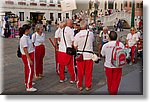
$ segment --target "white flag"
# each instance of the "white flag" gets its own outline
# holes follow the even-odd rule
[[[69,11],[77,9],[76,2],[75,0],[64,0],[60,1],[61,3],[61,8],[63,12]]]

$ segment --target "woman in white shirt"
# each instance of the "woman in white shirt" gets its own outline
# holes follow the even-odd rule
[[[35,68],[36,66],[35,71],[36,71],[35,74],[36,79],[42,79],[40,78],[44,77],[43,72],[43,61],[45,54],[45,43],[44,45],[45,39],[45,34],[43,32],[43,28],[42,24],[38,24],[37,26],[36,24],[36,31],[32,36],[32,42],[35,47]]]
[[[33,84],[32,81],[34,73],[34,49],[32,43],[32,42],[29,36],[30,30],[31,27],[29,25],[25,24],[26,25],[23,25],[21,33],[22,32],[21,36],[22,34],[22,36],[20,40],[20,49],[22,56],[22,60],[24,64],[25,72],[24,70],[25,74],[25,80],[26,90],[29,91],[37,91],[37,89],[32,87]]]

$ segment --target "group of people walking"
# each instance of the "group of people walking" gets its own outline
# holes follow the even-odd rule
[[[83,20],[75,24],[74,25],[72,20],[68,19],[65,23],[65,21],[59,23],[58,28],[55,33],[55,40],[54,38],[55,43],[57,64],[56,69],[59,76],[59,82],[62,83],[68,80],[65,76],[65,65],[68,69],[68,70],[70,77],[69,82],[70,80],[70,84],[76,83],[77,88],[81,91],[85,88],[88,91],[92,89],[92,84],[93,60],[93,43],[95,39],[94,36],[93,32],[88,28],[88,26],[87,22]],[[40,25],[36,25],[36,31],[32,36],[32,41],[29,37],[30,27],[29,25],[23,25],[22,29],[23,31],[20,41],[20,49],[22,54],[22,58],[25,68],[25,82],[27,90],[28,91],[36,91],[38,90],[31,85],[33,85],[32,81],[34,74],[34,65],[35,67],[35,77],[36,79],[40,79],[44,76],[43,73],[43,60],[45,53],[45,35],[43,32],[43,26],[39,24]],[[122,67],[116,67],[112,64],[111,60],[112,52],[113,48],[116,46],[116,42],[118,39],[117,33],[114,31],[108,31],[108,27],[104,27],[102,31],[100,32],[99,36],[101,40],[99,47],[98,46],[99,52],[99,57],[101,56],[105,57],[104,67],[107,79],[108,88],[109,94],[113,95],[117,94],[119,85],[121,80],[122,72]],[[135,28],[132,28],[130,34],[128,34],[127,39],[127,47],[128,45],[130,49],[132,46],[137,44],[138,38],[133,38],[137,36],[135,35],[137,34],[133,35],[132,30]],[[68,54],[68,48],[77,50],[76,55],[74,55]],[[119,43],[119,48],[120,46],[123,50],[125,47],[120,41]],[[81,60],[77,60],[77,55],[78,55],[83,59]],[[129,42],[135,43],[130,46],[129,46]],[[83,84],[84,81],[84,86]]]

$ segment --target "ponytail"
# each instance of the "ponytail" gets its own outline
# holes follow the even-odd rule
[[[21,38],[23,36],[24,32],[22,27],[20,27],[19,30],[19,38]]]

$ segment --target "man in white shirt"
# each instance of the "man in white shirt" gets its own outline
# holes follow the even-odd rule
[[[73,23],[74,22],[70,19],[67,20],[67,25],[63,30],[60,35],[60,38],[58,57],[59,55],[58,60],[59,65],[60,63],[59,69],[60,75],[59,73],[60,79],[60,83],[64,82],[65,81],[66,81],[65,75],[64,74],[65,66],[67,66],[70,76],[70,83],[73,84],[75,80],[75,74],[73,61],[73,57],[72,55],[68,55],[66,52],[67,47],[72,47],[73,45],[74,37],[74,33],[72,29]],[[65,43],[66,40],[66,45]],[[65,41],[64,39],[65,37]]]
[[[136,29],[132,27],[130,30],[130,33],[127,35],[126,42],[128,48],[131,48],[131,61],[130,65],[132,65],[133,62],[134,64],[135,60],[135,52],[139,38],[137,32],[136,34]]]
[[[113,95],[117,94],[118,88],[121,80],[122,72],[122,68],[116,68],[116,67],[112,65],[111,61],[113,48],[115,47],[117,38],[117,33],[115,31],[111,31],[109,35],[109,37],[110,41],[103,46],[101,51],[101,55],[104,56],[105,56],[105,62],[104,64],[106,76],[107,78],[108,90],[111,95]],[[122,48],[124,48],[124,45],[120,42],[119,41],[119,46]]]
[[[79,33],[78,32],[74,39],[74,45],[77,50],[82,51],[77,53],[83,53],[83,61],[77,61],[77,69],[78,67],[77,74],[78,72],[77,88],[79,88],[80,92],[83,88],[83,86],[82,86],[84,75],[85,77],[85,86],[87,91],[91,89],[92,85],[92,72],[93,66],[92,55],[94,54],[87,52],[82,52],[85,45],[85,47],[84,51],[89,51],[93,52],[93,45],[94,37],[93,33],[87,30],[87,23],[85,21],[81,21],[80,24],[81,29]],[[86,40],[87,38],[87,43]],[[87,35],[88,33],[88,37]],[[86,45],[85,44],[86,41]]]
[[[58,59],[59,55],[58,57],[58,51],[59,47],[58,47],[60,42],[60,38],[63,31],[63,29],[66,25],[66,22],[60,22],[58,26],[57,25],[58,28],[55,33],[54,41],[55,47],[55,53],[56,67],[56,72],[59,76],[59,66]]]
[[[101,49],[103,45],[107,43],[109,39],[109,35],[110,31],[108,31],[108,27],[106,25],[104,28],[103,26],[103,30],[100,32],[99,36],[99,40],[100,42],[98,46],[98,51],[100,57],[100,55]]]

